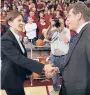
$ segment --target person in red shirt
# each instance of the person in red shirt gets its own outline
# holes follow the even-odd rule
[[[63,6],[62,0],[59,0],[59,4],[63,11],[64,8],[64,4]]]
[[[29,14],[30,18],[33,18],[34,22],[37,23],[38,23],[38,18],[34,11],[30,11]]]
[[[61,11],[57,10],[55,16],[55,18],[59,19],[60,18],[61,18],[60,12]]]
[[[29,9],[30,11],[34,11],[35,8],[35,4],[33,3],[29,5]]]
[[[44,17],[45,17],[45,20],[47,24],[50,24],[50,20],[52,17],[50,10],[48,10]]]
[[[44,10],[45,6],[44,2],[43,2],[40,0],[38,0],[37,5],[37,11],[39,12]]]
[[[59,4],[56,9],[56,11],[59,11],[59,15],[64,18],[64,11],[63,13],[64,9],[62,9],[62,8]]]
[[[39,39],[42,35],[42,31],[43,29],[47,29],[48,28],[48,24],[46,24],[44,17],[41,17],[40,20],[41,21],[37,23],[39,24],[37,24],[39,29],[38,36]]]

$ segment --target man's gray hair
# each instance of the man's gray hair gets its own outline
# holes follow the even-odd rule
[[[84,2],[79,1],[75,3],[70,6],[68,11],[71,11],[69,10],[73,9],[73,13],[76,14],[81,13],[84,20],[86,21],[90,21],[90,13],[89,9],[84,3]]]

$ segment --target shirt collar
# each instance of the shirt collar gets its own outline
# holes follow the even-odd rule
[[[85,25],[89,23],[90,22],[86,22],[80,26],[77,30],[76,32],[79,34],[81,30]]]
[[[11,27],[10,29],[11,31],[15,37],[18,41],[21,41],[21,36],[20,36],[14,32],[14,31]]]

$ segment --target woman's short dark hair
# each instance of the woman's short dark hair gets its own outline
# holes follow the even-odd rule
[[[6,18],[5,17],[6,23],[7,25],[9,21],[12,21],[16,18],[21,15],[23,18],[23,16],[20,12],[16,11],[10,11],[12,12],[8,12]]]
[[[69,10],[73,9],[73,13],[76,14],[78,14],[80,12],[82,15],[85,21],[89,21],[90,19],[90,15],[89,8],[83,3],[85,2],[79,1],[75,3],[70,6],[68,11],[71,11]]]

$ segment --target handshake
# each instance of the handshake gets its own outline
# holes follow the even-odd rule
[[[47,78],[51,78],[54,74],[58,73],[59,71],[58,67],[54,67],[50,64],[46,64],[44,67],[45,75]]]

